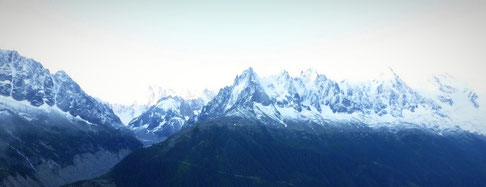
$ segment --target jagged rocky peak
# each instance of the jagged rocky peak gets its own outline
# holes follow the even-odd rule
[[[253,68],[249,68],[242,73],[235,81],[230,99],[230,101],[226,107],[226,109],[230,109],[236,105],[243,105],[250,104],[253,102],[262,103],[260,104],[266,105],[270,104],[270,99],[262,86],[260,77],[254,72]]]
[[[242,74],[238,75],[237,76],[235,79],[234,84],[237,84],[246,83],[247,81],[254,82],[258,81],[258,77],[254,71],[253,68],[250,67],[242,72]]]
[[[37,106],[44,104],[44,96],[47,96],[47,102],[51,105],[53,104],[52,93],[48,91],[44,92],[44,85],[49,90],[51,90],[53,85],[51,76],[48,70],[43,68],[41,64],[33,60],[21,56],[15,51],[2,51],[0,61],[2,71],[0,73],[0,78],[2,82],[0,89],[0,93],[4,96],[10,96],[19,101],[28,100],[32,105]]]
[[[269,105],[271,102],[270,97],[266,93],[262,84],[262,80],[254,71],[251,67],[243,71],[241,75],[237,75],[232,86],[227,86],[219,91],[219,92],[207,105],[202,108],[201,113],[197,118],[199,121],[203,121],[215,118],[216,117],[224,115],[232,111],[240,108],[244,108],[251,109],[254,103],[259,103],[265,105]]]
[[[265,92],[262,86],[262,81],[260,77],[254,72],[253,68],[250,67],[235,79],[234,84],[230,88],[231,91],[228,105],[226,105],[226,111],[236,105],[248,103],[251,101],[259,102],[260,103],[264,103],[268,102],[268,97]]]
[[[87,95],[80,87],[77,83],[72,80],[65,72],[61,71],[57,72],[53,75],[38,62],[32,59],[26,58],[20,55],[15,51],[0,50],[0,95],[13,98],[18,101],[27,101],[33,106],[39,107],[45,104],[52,107],[57,107],[64,111],[69,113],[73,116],[77,116],[92,123],[101,124],[110,124],[118,127],[122,123],[119,119],[108,106]]]

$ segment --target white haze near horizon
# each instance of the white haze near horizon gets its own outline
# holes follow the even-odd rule
[[[295,76],[308,67],[335,80],[371,80],[391,66],[410,86],[417,88],[427,87],[426,81],[434,74],[447,73],[464,82],[481,94],[486,93],[486,35],[486,2],[473,0],[457,1],[448,0],[442,1],[345,1],[268,1],[176,1],[78,1],[64,0],[34,1],[0,0],[0,49],[18,50],[21,55],[35,59],[52,71],[64,70],[89,94],[111,103],[130,104],[145,97],[148,85],[156,85],[167,89],[200,91],[206,88],[216,90],[232,83],[234,77],[248,67],[253,67],[259,75],[266,76],[286,70]]]

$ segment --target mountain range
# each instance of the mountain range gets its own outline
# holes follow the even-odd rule
[[[430,86],[435,87],[435,91],[422,91],[411,88],[391,69],[387,79],[364,82],[334,81],[312,70],[303,71],[299,77],[292,77],[285,71],[278,75],[261,78],[250,67],[235,79],[234,84],[221,90],[214,100],[203,108],[198,120],[206,120],[218,117],[222,115],[229,116],[250,116],[263,120],[269,120],[285,127],[287,121],[307,121],[320,124],[339,121],[363,123],[373,127],[387,126],[388,127],[415,125],[440,131],[446,129],[454,129],[458,127],[464,130],[481,133],[486,132],[484,125],[486,119],[480,106],[477,94],[470,89],[462,87],[450,76],[434,76]]]
[[[185,97],[157,89],[151,92],[149,101],[128,106],[105,103],[86,94],[77,83],[62,71],[52,74],[37,61],[20,56],[16,51],[0,50],[0,186],[157,186],[451,186],[486,186],[486,130],[482,99],[478,94],[449,75],[434,76],[430,81],[428,90],[413,89],[392,70],[385,73],[383,78],[370,81],[335,81],[310,69],[292,77],[286,70],[276,75],[261,77],[250,67],[235,78],[233,84],[221,89],[216,93],[206,90],[198,97]]]

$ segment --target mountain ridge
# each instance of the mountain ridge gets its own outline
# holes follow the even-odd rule
[[[309,120],[319,123],[338,120],[360,122],[373,126],[384,126],[393,127],[393,125],[413,124],[440,131],[448,128],[453,130],[458,126],[464,130],[482,133],[486,132],[486,128],[482,127],[486,120],[481,115],[481,109],[478,102],[479,96],[470,89],[455,88],[447,92],[443,91],[445,87],[454,88],[448,84],[438,84],[436,93],[432,94],[415,90],[408,85],[391,69],[391,79],[377,80],[365,82],[334,81],[312,70],[302,71],[300,76],[291,77],[286,70],[279,74],[261,78],[251,67],[236,77],[232,85],[222,88],[218,94],[202,110],[197,119],[203,121],[226,115],[239,115],[265,116],[278,122],[284,124],[286,120],[299,120],[304,121]],[[469,110],[463,119],[454,112],[460,110]],[[469,121],[467,114],[472,114],[475,121]],[[237,107],[239,111],[231,110]],[[434,77],[436,81],[441,79]],[[244,107],[246,111],[240,110]]]

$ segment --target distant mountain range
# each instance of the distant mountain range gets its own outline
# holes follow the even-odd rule
[[[177,91],[170,89],[165,89],[161,87],[157,86],[149,86],[146,91],[146,97],[137,99],[131,105],[115,104],[107,103],[117,116],[119,116],[123,124],[128,125],[132,119],[141,115],[141,113],[148,109],[152,106],[156,105],[161,98],[172,96],[174,97],[176,96],[188,100],[202,99],[206,103],[216,94],[211,91],[206,89],[201,92],[187,90],[185,91]]]
[[[445,129],[453,129],[460,128],[464,130],[481,133],[486,132],[486,117],[479,104],[479,99],[476,93],[470,89],[462,87],[450,76],[434,76],[430,85],[435,87],[435,92],[423,92],[410,87],[396,74],[390,69],[388,79],[366,82],[334,81],[312,70],[305,71],[298,77],[292,77],[285,71],[278,75],[261,78],[250,67],[236,78],[233,85],[222,89],[216,97],[204,107],[198,119],[203,121],[223,116],[244,116],[271,122],[275,125],[285,126],[287,121],[313,122],[319,124],[340,121],[363,123],[373,127],[418,126],[433,129],[439,132]]]
[[[162,98],[153,106],[139,116],[133,119],[127,126],[134,131],[138,139],[147,144],[157,143],[178,132],[185,125],[187,121],[196,116],[197,116],[202,108],[207,103],[201,99],[193,99],[187,100],[180,97],[167,96]]]
[[[155,105],[148,107],[146,111],[137,116],[128,124],[130,128],[135,131],[140,140],[148,144],[157,143],[177,132],[184,126],[190,126],[199,121],[204,121],[224,116],[239,116],[265,121],[272,125],[286,126],[288,121],[293,122],[324,124],[343,122],[362,123],[372,127],[423,127],[440,133],[445,130],[460,129],[480,133],[486,132],[486,116],[480,107],[478,95],[473,91],[459,84],[453,77],[446,75],[434,76],[429,83],[432,88],[428,91],[415,90],[407,85],[392,69],[380,80],[375,80],[367,82],[334,81],[310,69],[302,72],[299,77],[292,77],[285,71],[277,75],[261,78],[250,67],[236,78],[233,85],[224,88],[216,95],[208,91],[203,94],[205,99],[184,99],[180,97],[162,97]],[[128,107],[129,111],[141,111],[138,106]]]

